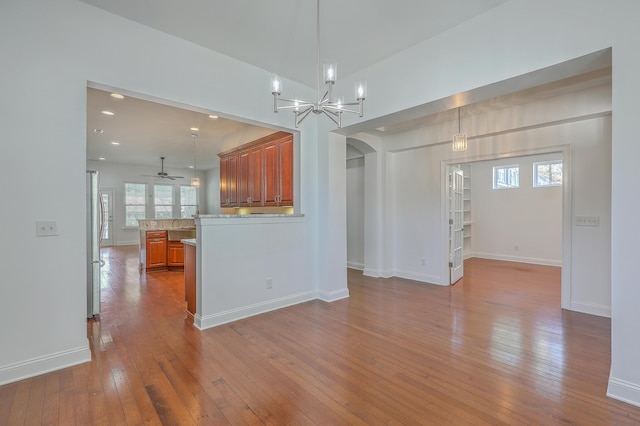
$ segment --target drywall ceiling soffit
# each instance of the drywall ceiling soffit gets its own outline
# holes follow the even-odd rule
[[[81,0],[86,3],[133,21],[186,40],[309,86],[315,88],[316,68],[316,1],[287,0],[269,1],[241,0],[209,0],[205,2],[194,0]],[[331,58],[338,61],[339,78],[350,75],[417,44],[502,4],[508,0],[348,0],[321,0],[320,27],[321,61]]]
[[[349,135],[356,134],[360,132],[380,136],[399,133],[457,119],[457,100],[461,98],[467,100],[461,111],[463,115],[475,115],[558,96],[604,85],[611,85],[612,75],[611,49],[606,49],[539,70],[472,90],[467,92],[430,102],[405,110],[367,121],[363,121],[335,131],[340,134]]]

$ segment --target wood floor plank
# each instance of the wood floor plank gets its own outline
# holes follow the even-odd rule
[[[560,268],[480,259],[465,260],[465,277],[454,286],[444,287],[395,278],[376,279],[348,270],[349,298],[331,303],[311,301],[203,331],[193,328],[193,318],[185,313],[183,274],[177,271],[138,274],[137,246],[104,249],[102,311],[100,317],[86,323],[93,361],[0,387],[0,424],[125,425],[151,424],[274,425],[288,424],[367,425],[537,425],[574,424],[595,425],[640,425],[640,408],[605,397],[611,360],[610,319],[560,310]]]

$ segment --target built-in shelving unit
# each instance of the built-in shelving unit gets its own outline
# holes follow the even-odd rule
[[[464,229],[463,234],[464,238],[463,249],[463,254],[465,258],[470,257],[472,252],[472,226],[473,222],[472,209],[471,186],[471,164],[463,164],[459,166],[463,173],[463,201],[464,205],[463,208],[464,212],[463,221]]]

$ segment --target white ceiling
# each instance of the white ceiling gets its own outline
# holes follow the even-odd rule
[[[87,3],[131,20],[190,41],[239,60],[279,74],[312,87],[316,87],[316,0],[81,0]],[[320,3],[320,61],[335,59],[338,63],[338,78],[354,74],[365,68],[506,2],[506,0],[323,0]]]
[[[104,160],[110,162],[127,164],[157,166],[159,171],[161,163],[160,157],[165,156],[165,168],[186,168],[194,164],[194,154],[196,155],[196,168],[202,170],[210,169],[218,164],[217,153],[254,140],[275,132],[275,130],[243,123],[223,118],[210,118],[207,112],[196,111],[141,99],[127,95],[122,99],[113,98],[110,91],[87,88],[87,159],[92,160]],[[193,147],[194,139],[191,134],[196,134],[196,149],[195,154]],[[104,110],[114,112],[113,116],[102,114]],[[112,145],[115,140],[120,145]],[[199,130],[191,131],[192,126]],[[103,130],[95,133],[94,129]]]
[[[316,2],[312,0],[207,0],[81,0],[87,3],[137,22],[174,35],[310,86],[315,86],[315,32]],[[166,156],[165,168],[184,168],[193,164],[193,142],[190,127],[197,126],[197,169],[209,169],[218,164],[216,153],[274,132],[275,131],[222,118],[209,119],[207,111],[198,111],[191,107],[178,108],[129,96],[122,100],[111,99],[107,88],[96,86],[87,90],[87,158],[94,161],[101,157],[111,162],[156,166],[160,169],[160,156]],[[321,0],[321,59],[332,58],[338,61],[338,77],[358,73],[362,69],[506,2],[500,0]],[[471,105],[465,106],[465,113],[476,113],[481,110],[497,109],[599,84],[610,84],[611,51],[586,56],[521,78],[465,94]],[[442,99],[416,108],[354,125],[353,132],[394,133],[453,119],[456,111],[450,99]],[[111,109],[116,114],[111,117],[100,114],[103,109]],[[105,131],[101,134],[92,132],[97,128]],[[118,146],[110,145],[113,140],[120,142]]]

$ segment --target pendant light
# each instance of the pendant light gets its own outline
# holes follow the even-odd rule
[[[452,143],[452,147],[453,151],[466,151],[468,146],[467,141],[467,137],[466,133],[461,133],[460,114],[460,107],[458,107],[458,133],[453,136]]]
[[[191,186],[194,187],[200,187],[200,180],[196,175],[196,140],[197,136],[196,132],[191,134],[193,141],[193,163],[194,177],[191,178]]]

